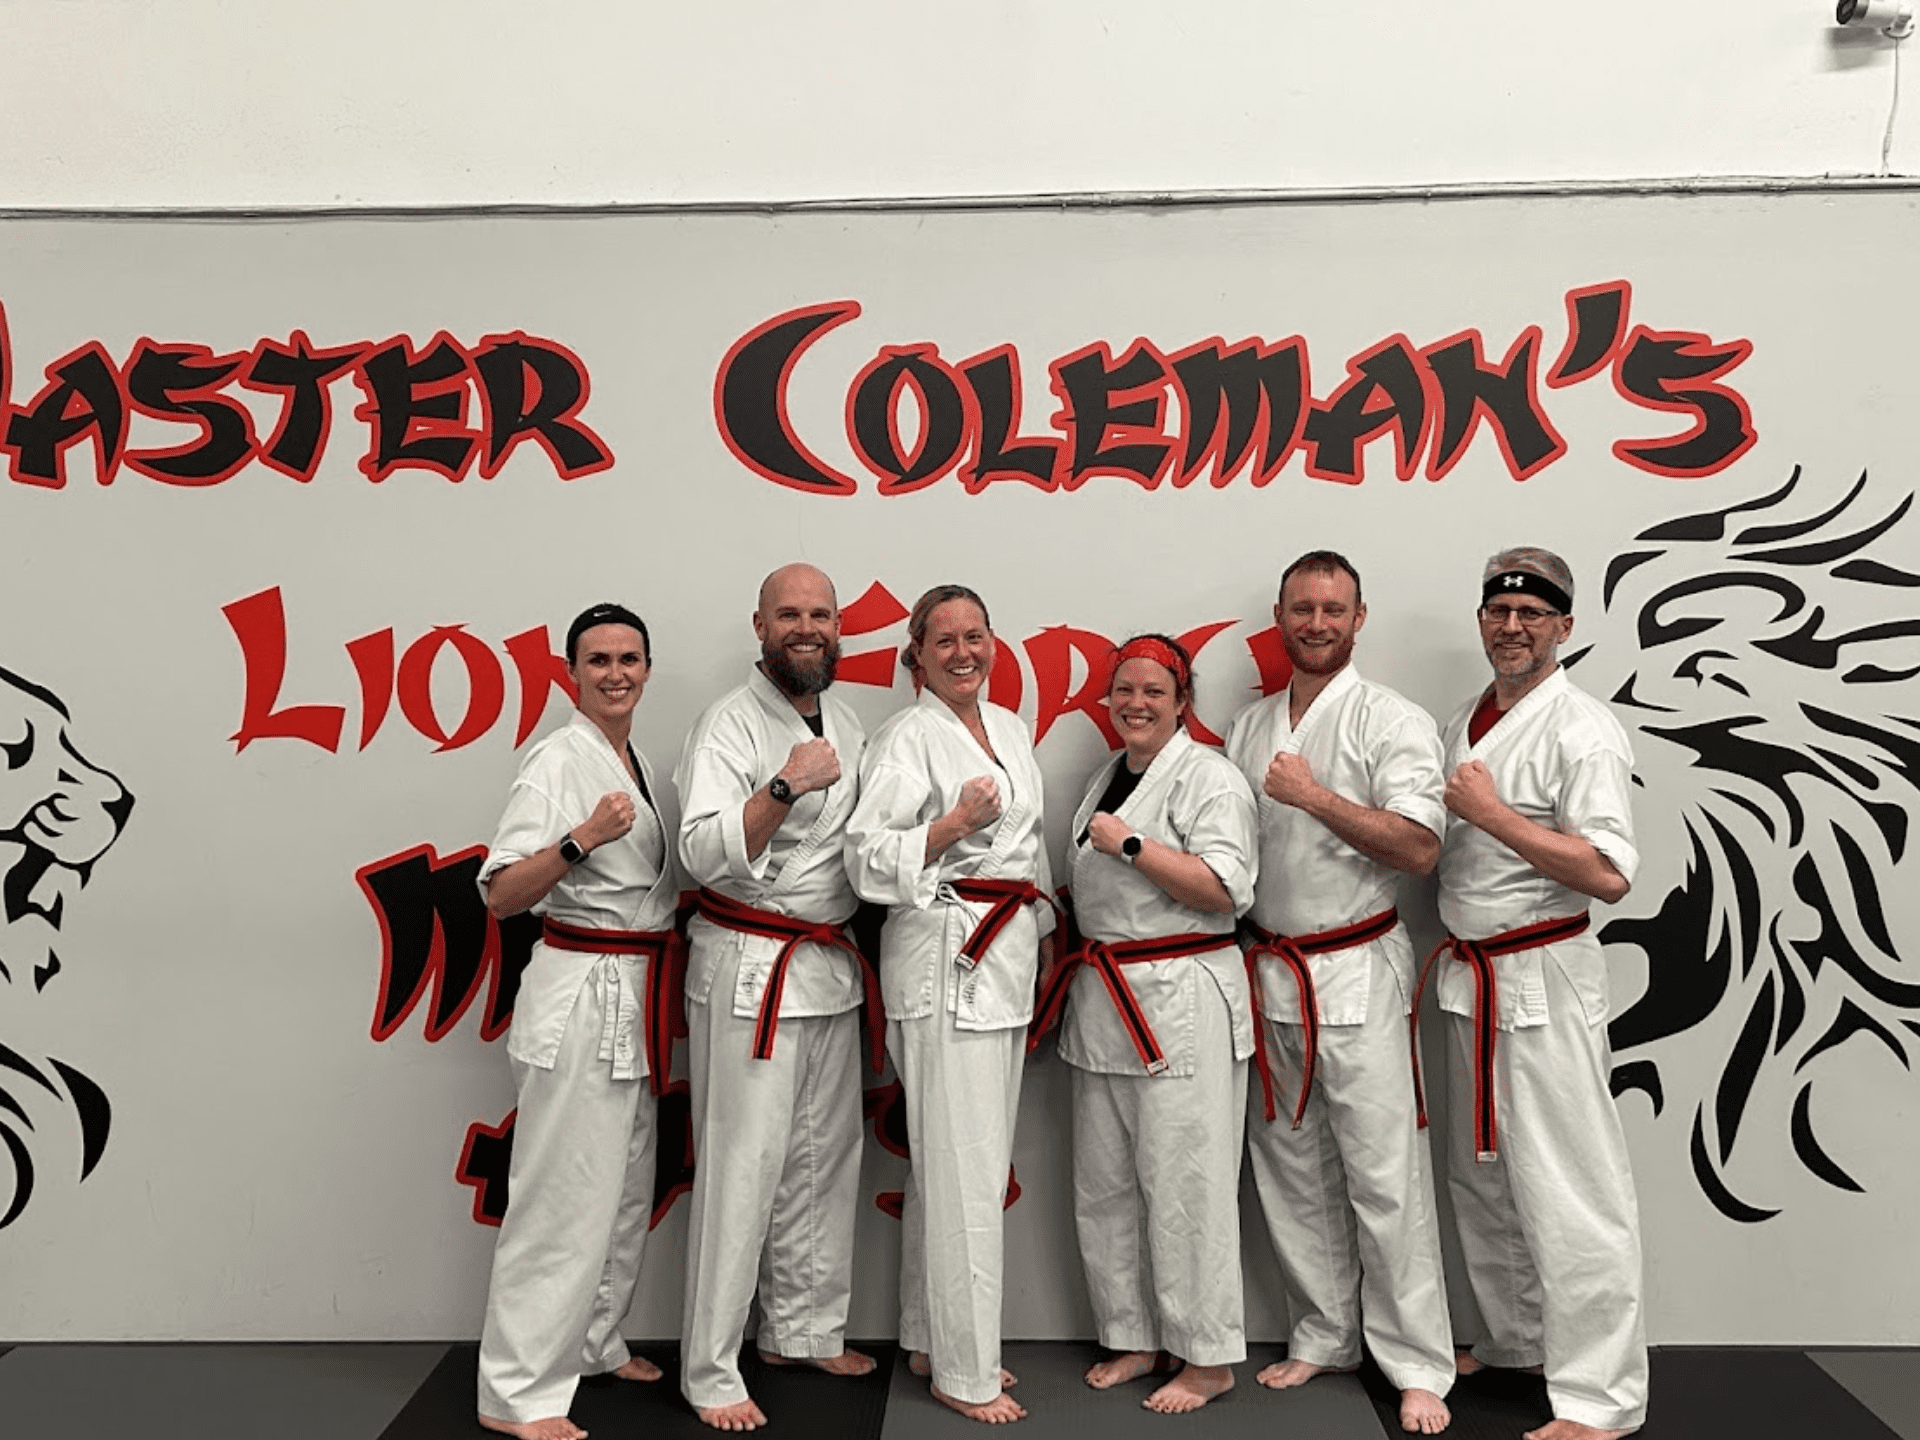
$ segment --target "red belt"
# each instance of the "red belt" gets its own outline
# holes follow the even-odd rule
[[[1254,1013],[1255,1062],[1262,1086],[1265,1117],[1270,1123],[1276,1116],[1274,1089],[1261,1011],[1257,961],[1263,956],[1273,956],[1287,965],[1297,984],[1303,1028],[1304,1058],[1298,1098],[1291,1128],[1298,1129],[1304,1117],[1316,1069],[1319,1023],[1317,997],[1307,957],[1352,948],[1387,936],[1398,923],[1397,908],[1391,907],[1370,917],[1339,928],[1292,936],[1275,935],[1248,923],[1256,941],[1244,953]]]
[[[717,926],[735,932],[783,941],[767,978],[755,1024],[752,1055],[755,1060],[770,1060],[774,1052],[781,1000],[789,966],[800,945],[810,943],[842,949],[859,962],[866,999],[866,1020],[872,1070],[879,1074],[884,1061],[884,1019],[878,979],[868,958],[861,952],[844,925],[810,921],[754,907],[705,887],[699,890],[695,907],[699,915]]]
[[[959,897],[972,903],[985,903],[990,907],[961,948],[957,959],[968,968],[974,968],[982,961],[993,942],[1020,909],[1029,904],[1054,904],[1051,898],[1031,883],[1003,879],[965,878],[947,882]]]
[[[1470,966],[1475,976],[1474,1041],[1474,1129],[1476,1160],[1489,1161],[1497,1158],[1498,1148],[1493,1067],[1498,1026],[1497,981],[1493,960],[1499,956],[1527,951],[1575,937],[1589,929],[1590,915],[1585,912],[1535,923],[1478,940],[1466,940],[1450,935],[1436,948],[1423,969],[1415,996],[1410,1024],[1414,1040],[1416,1101],[1420,1126],[1427,1123],[1419,1071],[1418,1022],[1421,1000],[1429,974],[1443,952]]]
[[[650,957],[643,1029],[651,1092],[657,1096],[665,1093],[672,1065],[672,1050],[675,1034],[683,1033],[684,1007],[679,993],[686,953],[684,937],[677,930],[633,931],[581,927],[543,916],[542,941],[551,948],[577,952],[608,954],[643,954]]]
[[[1082,966],[1092,966],[1100,976],[1148,1074],[1157,1076],[1169,1066],[1148,1020],[1120,967],[1201,954],[1233,944],[1231,933],[1190,933],[1113,943],[1088,940],[1056,967],[1041,998],[1026,1046],[1030,1053],[1059,1019],[1074,972]]]

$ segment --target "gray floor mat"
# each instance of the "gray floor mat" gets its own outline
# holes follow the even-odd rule
[[[1012,1393],[1028,1411],[1026,1426],[1042,1432],[1051,1440],[1169,1440],[1169,1436],[1256,1437],[1267,1440],[1280,1431],[1325,1440],[1382,1440],[1384,1433],[1358,1380],[1352,1376],[1325,1377],[1288,1393],[1263,1390],[1253,1381],[1256,1371],[1285,1353],[1279,1346],[1250,1346],[1249,1361],[1235,1367],[1236,1389],[1195,1413],[1169,1417],[1144,1409],[1140,1402],[1166,1377],[1148,1378],[1103,1393],[1087,1388],[1082,1377],[1101,1352],[1091,1344],[1063,1342],[1010,1342],[1003,1347],[1003,1361],[1020,1379]],[[979,1440],[980,1428],[930,1397],[927,1382],[911,1375],[903,1360],[895,1366],[881,1440],[917,1440],[921,1436]]]
[[[63,1436],[86,1440],[200,1440],[214,1432],[271,1436],[275,1440],[375,1440],[447,1350],[446,1344],[26,1344],[16,1346],[0,1368],[0,1410],[7,1434]]]
[[[1808,1351],[1809,1357],[1904,1440],[1920,1440],[1920,1351],[1910,1350]]]

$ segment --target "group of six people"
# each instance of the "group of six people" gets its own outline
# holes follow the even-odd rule
[[[1528,546],[1488,561],[1477,616],[1493,679],[1445,727],[1351,663],[1366,612],[1357,571],[1333,551],[1310,551],[1284,572],[1274,613],[1293,670],[1287,688],[1240,711],[1220,752],[1191,738],[1192,659],[1168,636],[1136,636],[1113,655],[1107,699],[1122,749],[1096,771],[1068,829],[1067,913],[1056,896],[1043,830],[1043,783],[1024,721],[986,699],[996,646],[985,601],[963,585],[936,586],[912,607],[902,658],[918,697],[869,736],[833,690],[840,614],[829,577],[801,563],[767,576],[752,620],[761,658],[691,729],[674,773],[681,819],[670,833],[630,726],[652,665],[645,623],[617,604],[590,608],[566,636],[578,712],[526,753],[479,882],[494,915],[540,910],[543,934],[522,977],[507,1046],[519,1096],[506,1214],[496,1248],[478,1368],[480,1424],[533,1440],[577,1440],[567,1412],[580,1377],[660,1378],[621,1341],[653,1206],[656,1097],[665,1085],[683,982],[694,1149],[680,1384],[703,1421],[729,1431],[767,1423],[742,1380],[738,1351],[756,1298],[761,1360],[857,1376],[875,1362],[845,1346],[862,1143],[861,1064],[890,1056],[902,1087],[911,1157],[902,1218],[899,1342],[940,1401],[981,1422],[1021,1419],[1000,1354],[1003,1213],[1026,1053],[1051,1025],[1072,1076],[1074,1216],[1103,1358],[1085,1376],[1099,1390],[1164,1371],[1146,1406],[1191,1411],[1227,1390],[1245,1354],[1238,1199],[1243,1143],[1286,1285],[1288,1356],[1256,1377],[1283,1389],[1372,1356],[1400,1394],[1403,1429],[1438,1434],[1454,1377],[1488,1366],[1544,1369],[1554,1419],[1535,1440],[1605,1440],[1643,1423],[1647,1375],[1636,1208],[1624,1139],[1608,1088],[1606,968],[1585,907],[1625,895],[1637,863],[1629,806],[1631,757],[1623,729],[1558,667],[1572,624],[1572,573],[1555,554]],[[1456,1355],[1446,1300],[1415,1030],[1424,980],[1394,901],[1400,876],[1437,871],[1446,940],[1432,965],[1450,1040],[1449,1174],[1462,1250],[1487,1337]],[[876,974],[848,927],[861,899],[886,907]],[[683,963],[674,921],[683,881],[696,888]]]

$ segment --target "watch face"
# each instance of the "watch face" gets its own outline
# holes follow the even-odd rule
[[[1122,853],[1129,859],[1133,859],[1140,854],[1142,847],[1141,837],[1137,835],[1130,835],[1121,844]]]
[[[776,776],[769,782],[768,789],[770,797],[777,802],[784,804],[791,803],[794,797],[791,787],[782,777]]]

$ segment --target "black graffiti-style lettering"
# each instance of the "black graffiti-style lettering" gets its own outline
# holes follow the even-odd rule
[[[1316,478],[1357,485],[1364,477],[1361,451],[1366,442],[1392,429],[1396,444],[1396,474],[1402,481],[1413,478],[1428,425],[1429,409],[1422,366],[1407,337],[1397,335],[1348,362],[1348,379],[1325,401],[1310,405],[1302,434],[1308,453],[1306,471]]]
[[[576,418],[588,397],[588,373],[579,358],[555,343],[518,333],[486,336],[472,354],[472,364],[481,381],[485,442],[480,469],[483,479],[495,476],[518,445],[529,438],[542,446],[561,478],[572,479],[604,469],[613,463],[613,455],[596,434]]]
[[[846,301],[804,308],[777,316],[741,337],[722,360],[715,385],[715,411],[722,438],[737,459],[763,478],[809,493],[850,494],[858,490],[854,480],[829,468],[800,441],[792,426],[787,408],[787,387],[791,372],[808,347],[826,332],[860,315],[860,305]]]
[[[432,996],[424,1037],[431,1042],[446,1037],[478,996],[484,982],[490,984],[480,1032],[484,1040],[503,1034],[511,1015],[518,985],[540,931],[540,919],[528,913],[497,921],[488,913],[476,882],[486,848],[478,845],[441,858],[431,846],[420,845],[360,868],[355,877],[376,915],[382,934],[382,975],[371,1032],[377,1042],[390,1038],[430,991]]]
[[[1168,364],[1143,340],[1137,340],[1125,356],[1116,362],[1105,342],[1098,342],[1051,365],[1052,389],[1061,405],[1051,423],[1070,438],[1070,455],[1065,484],[1068,489],[1077,488],[1093,475],[1108,475],[1131,479],[1148,489],[1157,488],[1173,453],[1173,444],[1162,432]]]
[[[160,346],[142,339],[129,358],[125,377],[127,396],[137,412],[163,420],[186,421],[199,428],[198,439],[172,448],[129,450],[124,459],[130,469],[166,483],[197,486],[217,484],[237,473],[251,459],[255,444],[250,414],[237,401],[217,393],[249,358],[242,354],[215,357],[205,346],[182,345]]]
[[[932,346],[885,348],[854,380],[848,414],[849,438],[859,458],[879,477],[881,494],[905,494],[929,485],[951,470],[959,457],[967,431],[966,407],[957,381]],[[910,451],[900,433],[898,419],[901,399],[910,394],[918,407],[919,424],[917,440]]]
[[[1021,414],[1018,355],[1012,346],[1002,346],[964,361],[959,366],[973,397],[977,424],[972,461],[963,471],[963,485],[973,494],[996,480],[1011,479],[1024,481],[1047,491],[1057,490],[1061,442],[1052,439],[1017,437]]]
[[[262,339],[239,383],[248,388],[284,397],[278,424],[259,454],[264,463],[301,482],[312,481],[331,430],[332,406],[329,382],[361,360],[366,348],[357,344],[316,351],[304,332],[295,329],[285,346]]]
[[[1442,479],[1461,457],[1482,417],[1488,420],[1511,476],[1517,480],[1527,479],[1566,451],[1566,445],[1541,408],[1535,387],[1535,367],[1542,336],[1537,326],[1524,331],[1497,369],[1482,362],[1479,334],[1469,331],[1423,350],[1422,355],[1438,386],[1439,420],[1426,471],[1429,479]]]
[[[124,451],[127,423],[126,406],[115,366],[98,342],[90,342],[47,367],[47,385],[23,408],[16,408],[7,420],[3,447],[10,455],[10,476],[17,482],[57,489],[66,486],[64,462],[68,449],[90,436],[96,444],[96,472],[102,484],[112,482]]]
[[[1630,309],[1631,287],[1625,280],[1571,290],[1565,296],[1568,320],[1568,340],[1548,377],[1548,385],[1555,387],[1570,385],[1598,373],[1612,359],[1624,334]]]
[[[1703,477],[1725,468],[1754,444],[1756,437],[1747,403],[1741,395],[1715,382],[1751,354],[1751,344],[1744,340],[1718,346],[1702,334],[1657,332],[1637,325],[1615,360],[1615,385],[1621,395],[1644,407],[1688,415],[1693,423],[1688,432],[1664,440],[1617,440],[1611,449],[1618,458],[1651,473],[1687,478]]]
[[[1295,336],[1272,347],[1249,341],[1228,351],[1217,338],[1174,355],[1169,362],[1180,390],[1182,417],[1181,454],[1174,484],[1188,484],[1211,460],[1215,487],[1226,485],[1245,463],[1256,441],[1260,443],[1251,483],[1263,487],[1281,470],[1297,443],[1308,400],[1308,365],[1304,341]]]
[[[380,483],[404,466],[428,469],[456,482],[465,477],[481,437],[466,426],[472,367],[467,353],[442,331],[418,354],[404,335],[373,349],[359,362],[354,375],[367,399],[354,413],[371,426],[370,446],[358,465],[367,478]]]

